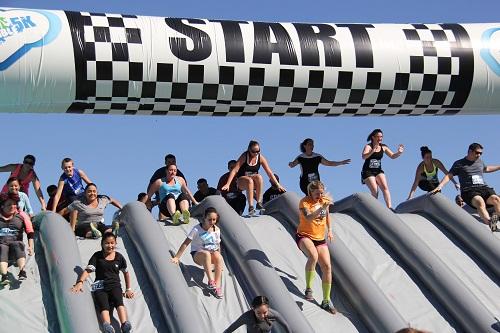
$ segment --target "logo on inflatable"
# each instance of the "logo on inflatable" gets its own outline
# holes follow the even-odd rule
[[[50,43],[57,37],[61,29],[61,22],[58,16],[50,12],[39,10],[24,10],[20,9],[4,10],[0,9],[0,72],[8,68],[33,48],[37,47],[41,47]]]
[[[492,28],[485,31],[482,35],[482,47],[480,52],[481,56],[486,63],[494,73],[498,76],[500,76],[500,28]]]

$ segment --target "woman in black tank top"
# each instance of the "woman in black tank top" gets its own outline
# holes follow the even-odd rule
[[[392,208],[391,198],[387,180],[381,166],[381,161],[384,153],[393,160],[397,158],[404,152],[404,146],[400,144],[396,153],[392,152],[385,144],[382,144],[383,132],[379,129],[375,129],[370,134],[367,139],[368,144],[365,145],[362,154],[364,162],[361,174],[362,183],[367,185],[372,195],[376,198],[378,198],[378,189],[380,188],[383,194],[385,202],[388,208]]]
[[[303,153],[298,156],[293,161],[289,163],[289,167],[292,168],[300,164],[301,168],[301,173],[299,183],[300,187],[304,194],[308,195],[307,190],[307,185],[311,182],[315,180],[320,180],[320,177],[318,168],[320,164],[327,166],[338,166],[348,164],[352,161],[348,159],[341,161],[330,161],[325,158],[321,155],[313,152],[314,146],[314,141],[310,138],[306,138],[300,145],[300,151]]]
[[[255,209],[253,205],[254,197],[254,189],[257,202],[256,208],[263,211],[262,203],[263,178],[258,172],[261,166],[263,167],[271,182],[277,185],[278,189],[283,192],[286,190],[280,185],[278,180],[275,177],[265,157],[260,152],[260,146],[258,142],[251,140],[246,151],[240,155],[235,166],[231,171],[226,184],[222,187],[222,191],[227,191],[235,176],[237,179],[237,185],[240,190],[245,190],[247,193],[247,198],[249,206],[248,212],[251,216],[255,214]]]

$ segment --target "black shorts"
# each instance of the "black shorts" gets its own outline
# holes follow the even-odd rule
[[[176,200],[173,194],[170,193],[162,200],[159,206],[159,209],[162,214],[167,217],[171,217],[171,215],[169,211],[168,212],[167,203],[168,199],[175,199],[176,208],[176,210],[180,210],[180,202],[184,200],[188,200],[187,196],[183,193],[181,193]]]
[[[25,250],[25,246],[23,241],[19,241],[15,240],[16,241],[0,241],[0,262],[9,262],[10,259],[15,261],[21,258],[26,258]]]
[[[365,180],[369,177],[375,177],[380,174],[382,174],[385,172],[381,169],[368,169],[366,170],[362,170],[361,173],[361,183],[364,184],[365,184]]]
[[[426,179],[422,179],[418,184],[418,187],[422,190],[428,192],[432,191],[433,190],[438,187],[439,183],[439,182],[434,181],[430,181]]]
[[[123,298],[122,291],[121,287],[117,287],[110,290],[98,290],[93,292],[96,306],[97,306],[99,313],[105,310],[110,311],[112,307],[117,308],[124,305],[123,302]]]
[[[296,234],[295,236],[295,240],[297,245],[299,248],[300,250],[300,245],[299,245],[301,240],[305,238],[306,238],[310,239],[308,236],[300,235],[301,234]],[[326,245],[326,241],[325,239],[321,240],[313,240],[311,239],[311,240],[313,243],[315,247],[324,246]]]
[[[300,183],[300,188],[305,195],[308,195],[307,190],[307,188],[310,182],[307,176],[308,175],[300,177],[299,185]],[[317,178],[316,180],[320,180],[319,174],[316,174]]]
[[[79,237],[86,237],[87,233],[91,231],[90,223],[78,223],[75,227],[75,235]],[[111,229],[101,222],[98,222],[96,225],[98,230],[103,234],[104,234],[106,230]]]
[[[472,200],[475,196],[479,196],[482,197],[485,202],[485,204],[489,197],[496,194],[493,188],[486,186],[481,186],[483,187],[472,188],[461,192],[461,195],[464,202],[471,207],[478,209],[474,205],[473,207]],[[491,204],[486,206],[491,207]]]

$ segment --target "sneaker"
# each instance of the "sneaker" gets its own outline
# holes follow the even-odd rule
[[[92,234],[94,238],[99,238],[103,235],[101,233],[97,228],[97,227],[95,223],[90,223],[90,226]]]
[[[321,308],[326,311],[332,314],[335,314],[337,312],[332,303],[328,300],[324,300],[321,305]]]
[[[128,333],[132,331],[132,326],[130,322],[129,321],[125,321],[121,326],[121,329],[122,333]]]
[[[493,232],[497,231],[498,227],[497,226],[498,223],[500,218],[499,217],[496,213],[493,213],[490,220],[490,228],[492,232]]]
[[[208,289],[212,290],[216,290],[217,286],[216,288],[216,284],[214,280],[212,280],[208,282]]]
[[[3,274],[1,280],[0,284],[5,286],[6,285],[10,284],[10,281],[7,274]]]
[[[173,226],[174,225],[178,225],[180,222],[181,213],[180,211],[176,211],[172,217]]]
[[[118,236],[118,232],[120,227],[119,221],[116,220],[112,222],[112,233],[116,236]]]
[[[265,210],[261,202],[257,202],[256,207],[256,209],[260,211],[262,214]]]
[[[221,288],[215,288],[215,297],[219,299],[222,299],[223,297],[223,293]]]
[[[248,211],[248,216],[250,216],[251,217],[256,215],[256,211],[254,207],[253,206],[249,206]]]
[[[305,299],[308,301],[312,301],[314,300],[313,293],[313,292],[311,288],[306,288],[305,293],[304,291],[305,297]]]
[[[110,323],[105,322],[102,326],[103,326],[103,332],[106,333],[115,333],[115,331],[113,327]]]
[[[190,214],[189,210],[184,210],[186,211],[183,211],[182,215],[183,219],[183,223],[186,224],[188,224],[190,221]]]
[[[23,269],[24,270],[20,270],[18,276],[18,280],[26,280],[27,278],[27,274],[25,270]]]

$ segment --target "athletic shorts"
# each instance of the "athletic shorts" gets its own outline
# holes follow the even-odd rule
[[[15,241],[0,241],[0,262],[9,262],[10,259],[15,261],[21,258],[26,258],[25,250],[25,246],[23,241],[13,240]]]
[[[93,292],[95,301],[99,312],[106,310],[111,311],[111,307],[117,308],[124,305],[123,302],[123,298],[122,291],[121,287],[116,287],[110,290],[98,290]]]
[[[300,243],[302,239],[306,238],[310,239],[310,237],[298,234],[295,235],[295,240],[297,245],[299,248],[300,250]],[[326,246],[326,241],[325,239],[321,240],[313,240],[311,239],[315,247]]]
[[[418,184],[418,187],[422,190],[428,192],[432,191],[433,190],[438,187],[439,183],[440,182],[430,181],[426,179],[422,179]]]
[[[87,233],[91,231],[90,223],[78,223],[75,227],[75,235],[79,237],[86,237]],[[97,228],[103,235],[106,230],[111,229],[105,225],[101,222],[97,222],[99,223],[96,223]]]
[[[365,180],[369,177],[375,177],[380,174],[382,174],[385,172],[381,169],[369,169],[361,171],[361,183],[364,184],[365,184]]]
[[[486,204],[487,199],[491,196],[496,194],[493,188],[486,186],[481,186],[483,187],[472,188],[461,192],[461,195],[464,202],[471,207],[478,209],[474,205],[473,207],[472,200],[475,196],[481,196],[485,202]],[[490,207],[490,204],[486,206]]]
[[[187,196],[183,193],[181,193],[176,200],[173,194],[170,193],[162,200],[159,206],[159,209],[162,214],[167,217],[171,217],[171,215],[167,207],[167,200],[171,199],[175,199],[176,208],[176,210],[180,210],[180,202],[184,200],[188,200]]]
[[[198,251],[191,251],[190,253],[192,257],[192,258],[194,262],[194,258],[197,252],[200,252]],[[217,252],[220,250],[216,250]]]

